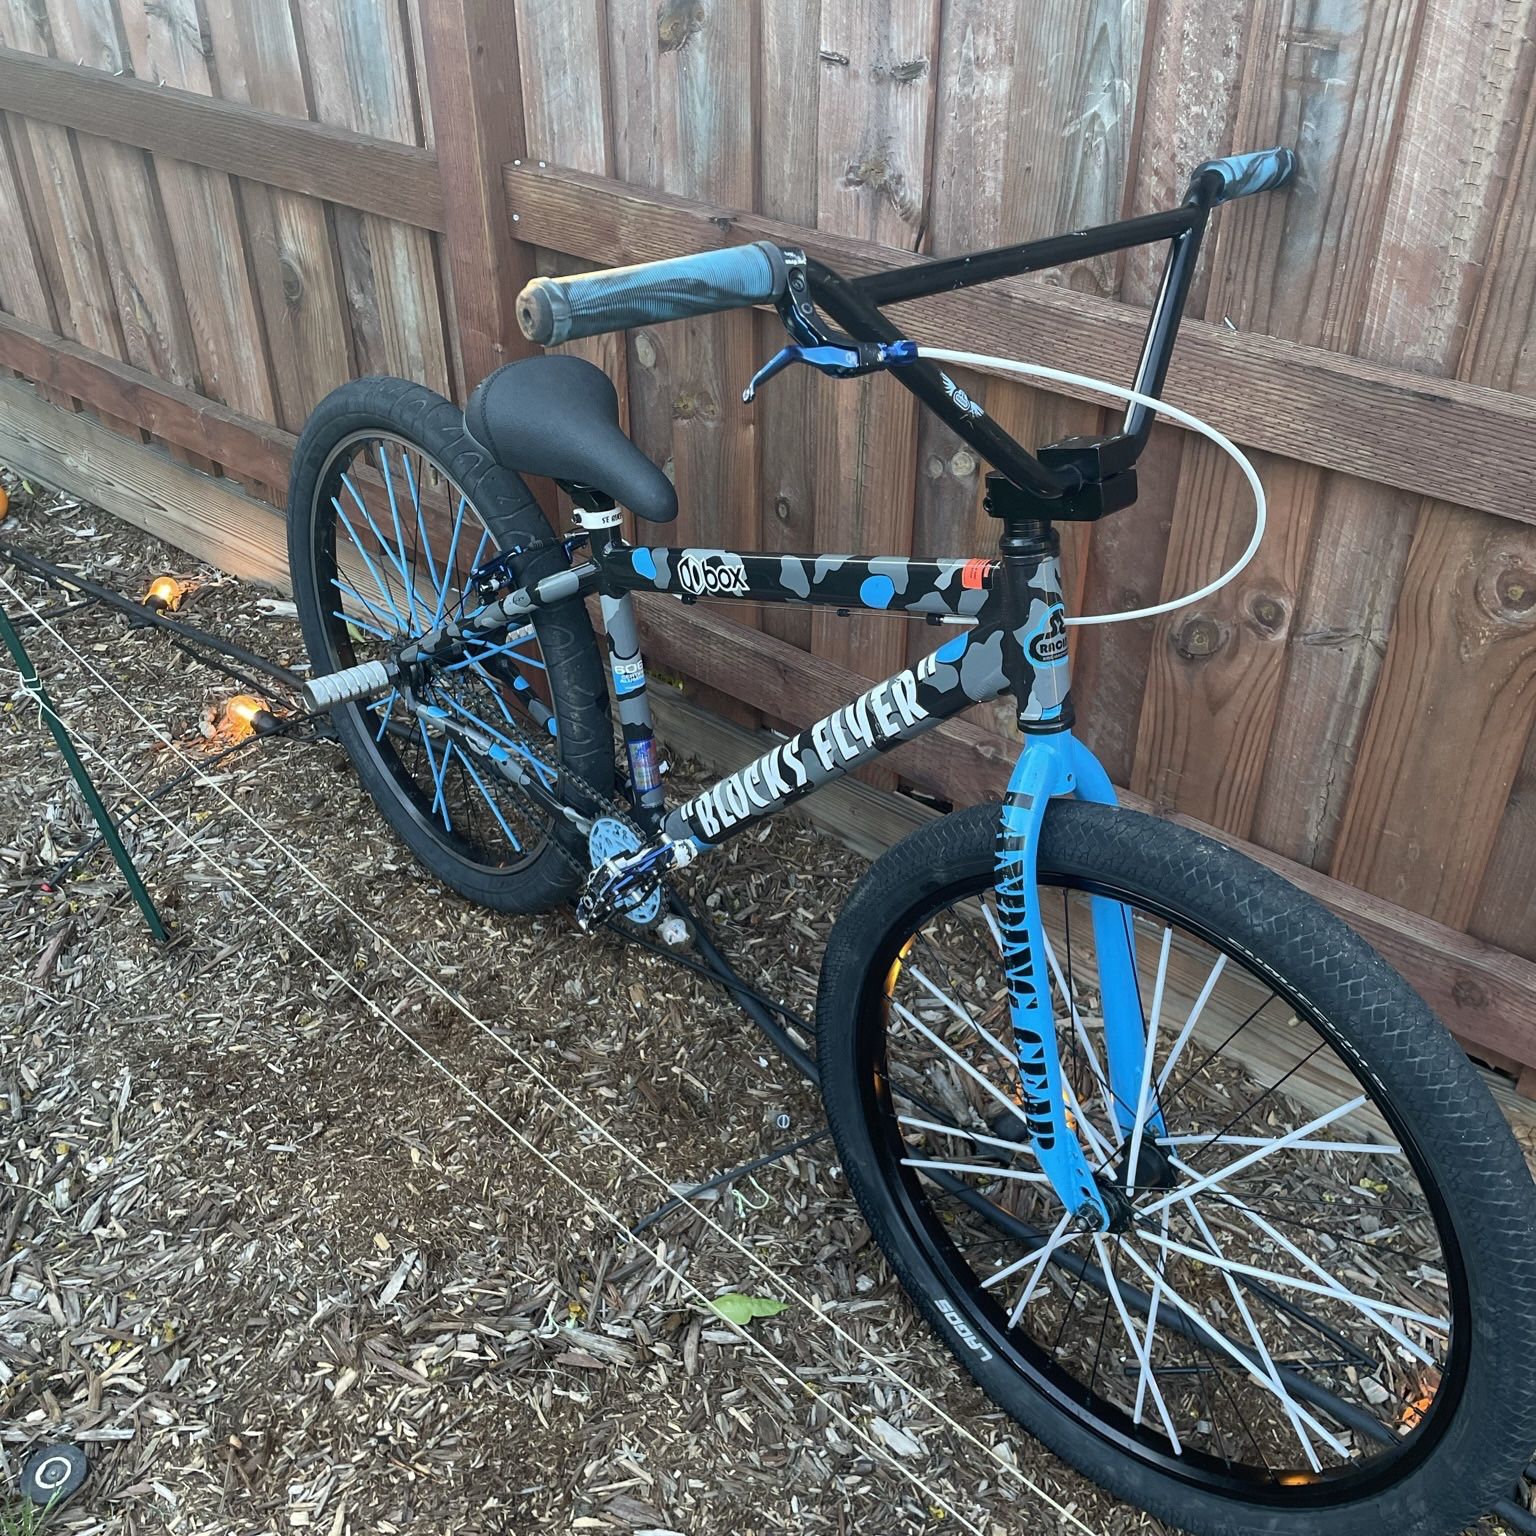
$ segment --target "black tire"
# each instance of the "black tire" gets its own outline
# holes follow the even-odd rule
[[[1469,1306],[1457,1311],[1449,1349],[1459,1363],[1440,1380],[1458,1387],[1404,1442],[1412,1456],[1388,1446],[1381,1486],[1329,1495],[1324,1484],[1257,1495],[1183,1472],[1174,1457],[1155,1458],[1065,1406],[996,1348],[983,1360],[976,1339],[999,1339],[941,1251],[946,1240],[914,1213],[922,1183],[889,1152],[896,1130],[886,1058],[888,997],[909,937],[959,898],[991,885],[998,807],[984,805],[946,817],[910,836],[873,864],[832,930],[821,976],[817,1016],[822,1095],[849,1183],[874,1237],[917,1308],[987,1395],[1050,1449],[1114,1495],[1179,1528],[1218,1536],[1352,1536],[1366,1532],[1441,1536],[1460,1531],[1514,1489],[1536,1441],[1536,1243],[1536,1191],[1509,1129],[1472,1066],[1419,997],[1348,926],[1274,874],[1209,839],[1163,821],[1095,805],[1056,801],[1047,809],[1040,856],[1040,881],[1118,896],[1211,936],[1253,974],[1282,983],[1285,1006],[1305,1009],[1356,1058],[1350,1070],[1385,1105],[1425,1192],[1431,1180],[1443,1207],[1443,1247],[1456,1253]]]
[[[328,509],[350,446],[376,433],[408,445],[433,462],[463,495],[502,553],[552,538],[549,524],[521,477],[501,466],[466,432],[461,410],[421,384],[376,376],[350,382],[328,394],[311,413],[296,448],[289,488],[288,545],[295,599],[312,665],[318,675],[351,664],[350,642],[338,629],[328,584],[334,572],[335,524]],[[544,826],[544,836],[509,862],[493,861],[433,819],[392,758],[391,741],[379,746],[359,704],[348,704],[331,716],[361,781],[393,828],[432,874],[467,899],[500,911],[526,913],[546,910],[571,899],[579,888],[586,850],[567,828]],[[612,797],[616,780],[607,687],[592,626],[580,598],[540,610],[533,624],[560,732],[556,743],[561,791],[572,803],[591,809]],[[562,548],[538,550],[517,566],[517,579],[528,583],[569,565]]]

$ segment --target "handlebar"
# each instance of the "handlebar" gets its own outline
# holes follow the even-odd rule
[[[895,378],[1012,483],[1051,506],[1103,473],[1103,462],[1091,454],[1042,463],[982,411],[933,365],[900,351],[911,344],[882,308],[1136,246],[1168,241],[1169,256],[1135,376],[1135,390],[1145,396],[1160,396],[1210,211],[1223,203],[1286,185],[1296,176],[1297,159],[1289,148],[1279,147],[1205,161],[1195,168],[1182,206],[1068,234],[845,278],[799,250],[784,250],[770,241],[572,277],[535,279],[524,288],[516,303],[520,328],[530,340],[547,346],[611,331],[774,302],[800,348],[786,350],[833,372],[868,372],[858,361],[872,347],[880,366],[900,360]],[[1112,445],[1120,468],[1134,465],[1152,427],[1152,414],[1140,402],[1131,406],[1117,435],[1093,441]],[[822,349],[811,342],[851,345],[856,365],[810,357]],[[848,334],[830,337],[817,326],[817,305]]]
[[[1195,168],[1190,180],[1190,199],[1210,208],[1248,195],[1280,188],[1293,179],[1297,166],[1295,153],[1288,148],[1277,147],[1206,161]]]
[[[525,286],[516,302],[519,327],[528,339],[547,346],[616,330],[694,317],[778,300],[786,290],[787,271],[782,250],[769,240],[678,258],[562,278],[538,277]]]

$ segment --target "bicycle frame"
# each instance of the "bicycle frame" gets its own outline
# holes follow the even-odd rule
[[[647,846],[606,858],[593,877],[594,912],[621,909],[629,891],[653,888],[656,877],[975,704],[1012,694],[1025,741],[1000,811],[997,847],[999,926],[1024,1114],[1038,1158],[1071,1218],[1090,1231],[1117,1228],[1129,1206],[1109,1181],[1096,1181],[1077,1137],[1070,1090],[1061,1069],[1052,999],[1052,952],[1041,920],[1036,883],[1040,837],[1048,801],[1067,794],[1113,806],[1115,795],[1103,766],[1074,735],[1055,519],[1093,520],[1135,500],[1134,465],[1153,422],[1143,405],[1131,405],[1117,434],[1066,439],[1030,455],[934,364],[922,360],[880,307],[1156,241],[1168,241],[1168,258],[1136,372],[1135,389],[1154,396],[1162,386],[1209,212],[1217,203],[1290,175],[1291,164],[1279,151],[1198,166],[1181,207],[1071,234],[848,279],[799,251],[781,250],[788,273],[778,308],[789,334],[805,346],[824,343],[817,304],[857,342],[890,347],[891,375],[1001,472],[994,512],[1003,522],[999,559],[954,560],[740,553],[723,549],[625,545],[614,506],[573,485],[592,558],[493,605],[465,627],[485,637],[547,604],[594,593],[600,599],[636,817],[653,835]],[[931,653],[673,810],[666,807],[631,596],[639,590],[683,598],[807,603],[972,625]],[[1132,1131],[1150,1087],[1131,920],[1123,905],[1095,895],[1092,910],[1108,1051],[1108,1086],[1122,1130]],[[431,654],[445,637],[435,630],[403,657]],[[1073,1030],[1081,1030],[1065,982],[1057,980]]]
[[[610,669],[628,758],[635,811],[669,844],[686,846],[694,857],[970,707],[1012,693],[1025,740],[1002,806],[998,845],[999,943],[1003,952],[1025,1118],[1039,1161],[1072,1217],[1095,1231],[1111,1227],[1114,1218],[1073,1128],[1074,1111],[1061,1069],[1052,999],[1051,953],[1040,910],[1035,878],[1040,835],[1049,799],[1062,794],[1113,806],[1117,799],[1107,774],[1089,749],[1073,735],[1065,619],[1056,533],[1044,527],[1028,549],[1007,549],[999,560],[756,554],[714,548],[626,545],[614,530],[593,548],[591,563],[577,569],[580,590],[598,593],[608,637]],[[790,602],[885,613],[899,612],[967,626],[929,654],[670,811],[666,807],[646,692],[647,678],[632,606],[635,591],[725,601]],[[1119,902],[1091,897],[1105,1021],[1109,1087],[1123,1131],[1129,1132],[1145,1093],[1147,1060],[1130,916]],[[1075,1007],[1060,984],[1069,1016]]]

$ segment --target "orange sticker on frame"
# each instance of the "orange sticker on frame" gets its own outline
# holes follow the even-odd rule
[[[994,562],[985,558],[974,558],[967,561],[962,569],[961,580],[962,587],[968,589],[982,589],[986,584],[986,579]]]

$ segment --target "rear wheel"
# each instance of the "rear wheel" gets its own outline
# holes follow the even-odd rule
[[[470,578],[497,557],[544,544],[488,581],[495,592],[537,579],[569,564],[527,487],[466,434],[460,410],[428,389],[397,379],[365,379],[344,385],[323,400],[309,419],[295,455],[289,501],[289,554],[296,601],[313,670],[317,676],[392,654],[448,617],[470,617],[488,598]],[[410,701],[398,689],[379,701],[342,705],[331,717],[361,779],[392,826],[437,878],[471,900],[504,911],[541,911],[574,895],[587,859],[581,839],[435,725],[437,718],[471,728],[574,806],[596,810],[614,794],[614,759],[607,690],[590,621],[580,599],[541,610],[529,625],[476,646],[461,662],[431,670]]]
[[[995,805],[948,817],[908,839],[871,868],[832,932],[817,1006],[823,1095],[851,1185],[876,1239],[922,1312],[983,1389],[1024,1427],[1112,1492],[1187,1530],[1214,1533],[1456,1532],[1512,1489],[1536,1440],[1536,1392],[1527,1360],[1536,1335],[1535,1192],[1512,1137],[1474,1071],[1416,994],[1340,921],[1266,870],[1182,828],[1102,807],[1055,801],[1046,814],[1039,875],[1069,1113],[1099,1178],[1116,1183],[1135,1214],[1126,1232],[1099,1235],[1073,1229],[1032,1154],[1020,1110],[995,904]],[[1089,901],[1111,897],[1129,912],[1150,1068],[1136,1105],[1112,1102]]]

